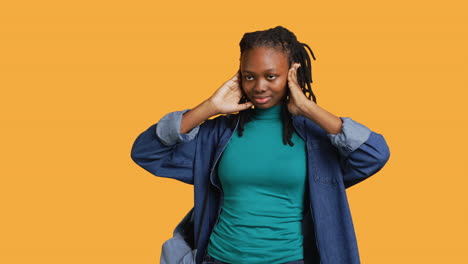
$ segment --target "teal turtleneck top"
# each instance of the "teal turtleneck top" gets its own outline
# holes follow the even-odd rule
[[[305,142],[294,132],[292,138],[293,146],[283,144],[282,125],[280,114],[281,105],[277,105],[267,109],[254,108],[252,120],[244,125],[243,137],[239,137],[237,131],[232,136],[219,161],[218,172],[224,195],[222,209],[219,219],[212,232],[208,246],[208,254],[221,261],[234,264],[262,264],[266,263],[277,264],[303,259],[303,240],[302,229],[303,207],[306,176],[306,151]]]

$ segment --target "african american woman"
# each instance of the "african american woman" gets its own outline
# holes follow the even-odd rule
[[[386,163],[391,154],[383,136],[349,117],[338,117],[319,106],[311,87],[312,77],[310,53],[315,61],[315,56],[307,44],[299,42],[294,34],[286,28],[279,26],[267,30],[245,33],[240,42],[240,64],[238,72],[221,86],[208,98],[192,109],[170,112],[138,136],[132,147],[131,156],[136,163],[155,176],[171,178],[194,185],[194,206],[175,230],[174,237],[163,245],[160,263],[233,264],[360,264],[358,247],[345,189],[357,184],[379,171]],[[176,194],[165,201],[176,198]]]

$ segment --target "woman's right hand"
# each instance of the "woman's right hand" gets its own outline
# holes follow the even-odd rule
[[[253,105],[250,101],[240,104],[239,103],[242,96],[242,92],[239,83],[240,74],[239,70],[234,76],[223,84],[208,100],[217,113],[222,114],[228,114],[238,112],[249,108]]]

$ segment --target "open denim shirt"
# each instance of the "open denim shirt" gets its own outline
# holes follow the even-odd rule
[[[345,189],[357,184],[379,171],[386,163],[390,156],[389,148],[383,136],[348,117],[339,117],[343,121],[341,131],[337,134],[328,134],[314,122],[302,116],[292,115],[294,130],[306,142],[307,154],[307,185],[302,228],[303,236],[304,260],[306,264],[355,264],[360,263],[358,247]],[[184,135],[180,133],[182,115],[190,109],[168,113],[136,138],[131,151],[131,158],[140,166],[155,176],[171,178],[194,185],[194,206],[193,210],[194,232],[193,246],[196,264],[201,264],[206,252],[211,232],[218,220],[223,200],[223,194],[216,167],[219,159],[230,138],[237,129],[238,123],[233,131],[228,127],[228,118],[232,115],[221,115],[200,124]]]

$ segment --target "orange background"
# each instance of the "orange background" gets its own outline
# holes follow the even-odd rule
[[[0,222],[0,263],[158,263],[161,244],[171,236],[174,227],[193,205],[193,187],[174,180],[155,177],[138,166],[130,159],[130,149],[137,136],[168,112],[192,108],[207,98],[238,69],[239,41],[244,33],[281,25],[293,31],[301,42],[309,44],[318,59],[313,62],[313,89],[321,106],[337,116],[348,116],[385,136],[392,155],[386,166],[378,174],[347,190],[357,235],[362,263],[468,263],[467,133],[468,19],[463,1],[393,1],[384,3],[358,0],[317,3],[310,1],[236,1],[228,3],[216,1],[79,1],[7,1],[0,6],[0,141],[1,147]]]

